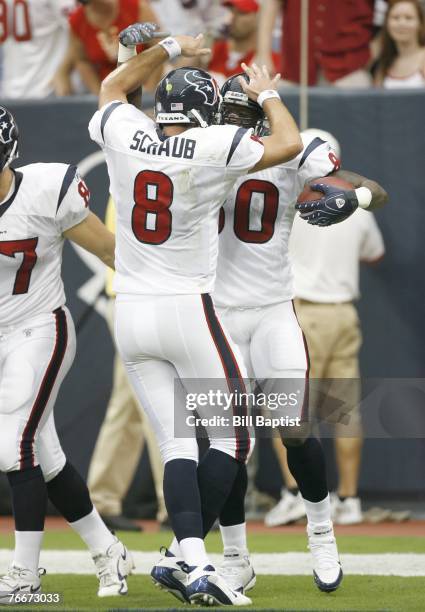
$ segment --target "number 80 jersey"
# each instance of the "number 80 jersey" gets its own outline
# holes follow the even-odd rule
[[[0,329],[7,326],[16,325],[39,314],[51,312],[65,303],[64,287],[61,277],[62,250],[64,241],[63,232],[83,221],[89,213],[88,204],[89,192],[83,181],[79,178],[76,167],[57,163],[35,163],[14,170],[15,179],[11,192],[0,205]]]
[[[216,304],[226,307],[259,307],[293,299],[293,285],[291,265],[289,255],[289,239],[295,214],[295,203],[306,182],[327,175],[339,167],[339,162],[330,145],[319,138],[313,138],[302,135],[304,150],[291,161],[239,179],[221,211],[219,253],[216,284],[213,296]]]
[[[264,149],[263,144],[252,136],[252,131],[234,126],[214,126],[188,129],[177,136],[164,137],[146,115],[131,105],[116,101],[107,105],[95,113],[89,125],[90,136],[104,149],[110,180],[110,191],[116,206],[116,271],[113,289],[117,293],[162,295],[207,293],[212,290],[215,278],[218,249],[218,219],[220,207],[238,178],[248,172],[261,159]]]

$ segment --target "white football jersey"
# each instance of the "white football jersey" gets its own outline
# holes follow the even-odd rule
[[[115,293],[136,294],[197,294],[211,291],[215,278],[218,248],[217,224],[220,207],[237,179],[248,172],[263,156],[263,145],[252,135],[252,131],[234,126],[214,126],[188,129],[179,136],[164,138],[151,119],[131,105],[113,102],[95,113],[89,125],[90,136],[104,149],[110,180],[110,191],[116,205],[117,212]]]
[[[288,248],[290,234],[295,214],[295,203],[306,182],[316,178],[326,176],[338,167],[338,160],[330,145],[319,138],[302,136],[304,147],[300,155],[288,162],[251,175],[238,180],[230,196],[225,202],[221,212],[218,268],[215,288],[213,296],[216,305],[232,307],[259,307],[292,299],[294,295],[292,273]]]
[[[51,82],[65,54],[68,43],[68,28],[67,15],[76,5],[75,0],[2,0],[0,8],[0,40],[3,52],[3,69],[2,98],[44,98],[53,92]]]
[[[84,183],[79,177],[76,167],[57,163],[35,163],[15,169],[15,184],[7,199],[0,204],[0,328],[17,324],[38,314],[51,312],[65,303],[65,296],[61,273],[62,252],[64,240],[62,233],[83,221],[89,213],[88,206],[89,193]]]

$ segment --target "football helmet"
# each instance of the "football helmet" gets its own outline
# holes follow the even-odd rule
[[[17,125],[12,114],[4,107],[0,105],[0,173],[15,159],[19,156],[18,149],[18,140],[19,134]]]
[[[219,109],[220,93],[217,83],[208,72],[197,68],[189,67],[183,67],[171,71],[161,80],[157,87],[155,97],[155,119],[158,124],[190,124],[204,128],[214,123]]]
[[[249,83],[249,77],[245,73],[241,73],[231,77],[225,81],[221,89],[221,95],[222,99],[220,109],[220,124],[232,124],[247,128],[254,128],[256,135],[264,135],[267,131],[268,127],[266,117],[264,112],[258,103],[250,99],[243,90],[238,77],[244,78]]]

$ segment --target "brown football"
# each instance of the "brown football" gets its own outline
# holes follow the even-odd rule
[[[323,198],[323,193],[319,191],[312,190],[310,186],[311,184],[322,183],[335,186],[340,187],[347,190],[351,190],[354,188],[352,184],[340,178],[331,176],[327,176],[325,177],[319,178],[312,181],[306,185],[303,191],[298,198],[298,202],[301,203],[309,201],[314,201]]]

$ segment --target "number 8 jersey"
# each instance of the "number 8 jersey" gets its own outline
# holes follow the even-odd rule
[[[339,162],[330,145],[319,138],[302,136],[304,148],[299,156],[288,162],[251,175],[239,180],[224,205],[220,217],[219,255],[216,286],[213,296],[216,305],[227,307],[259,307],[293,299],[293,280],[288,248],[290,234],[296,210],[294,206],[306,183],[316,178],[326,176],[339,167]]]
[[[39,314],[51,312],[65,303],[64,287],[61,277],[62,249],[64,241],[63,232],[83,221],[89,213],[88,204],[89,193],[83,181],[79,178],[76,167],[57,163],[35,163],[14,170],[14,180],[10,192],[0,206],[0,328],[18,324]]]
[[[94,114],[89,126],[90,136],[104,149],[110,180],[110,191],[116,205],[117,220],[114,292],[119,293],[163,295],[192,294],[208,293],[212,290],[215,278],[218,248],[217,226],[219,210],[236,180],[250,170],[263,156],[263,144],[252,136],[252,131],[234,126],[212,126],[205,128],[190,128],[178,136],[164,137],[146,115],[131,105],[113,101]]]

